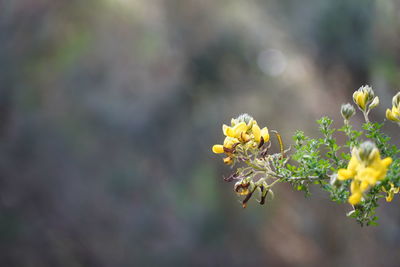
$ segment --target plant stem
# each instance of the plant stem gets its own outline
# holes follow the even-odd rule
[[[248,161],[245,161],[246,164],[251,167],[257,170],[264,171],[265,173],[266,169],[264,169],[256,165],[255,165]]]
[[[370,122],[368,116],[368,112],[363,112],[364,118],[367,124],[368,123]]]

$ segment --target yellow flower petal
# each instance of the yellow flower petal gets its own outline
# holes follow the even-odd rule
[[[359,93],[356,97],[356,104],[363,110],[365,110],[366,100],[366,95],[363,93]]]
[[[359,192],[361,193],[360,188],[360,182],[356,180],[353,180],[351,183],[350,187],[350,191],[354,194],[354,193]]]
[[[270,137],[268,130],[268,129],[269,128],[266,127],[262,128],[260,132],[262,137],[263,137],[264,141],[264,142],[268,142]]]
[[[369,183],[366,181],[362,181],[360,185],[360,189],[363,193],[365,191],[369,188]]]
[[[250,136],[244,132],[242,132],[240,138],[243,142],[248,142],[250,140]]]
[[[219,144],[215,145],[212,147],[212,151],[217,154],[222,153],[224,153],[223,145],[217,145]]]
[[[240,137],[242,132],[246,132],[247,130],[247,126],[245,122],[242,122],[238,124],[233,127],[234,135],[233,137],[239,138]]]
[[[360,93],[358,90],[354,92],[353,95],[353,100],[358,106],[357,101],[358,100],[356,100],[358,96]]]
[[[346,180],[351,178],[354,177],[355,172],[352,171],[347,169],[339,169],[337,178],[339,179],[337,180]]]
[[[394,194],[394,193],[390,191],[386,197],[386,201],[389,202],[391,202],[393,200]]]
[[[252,131],[254,136],[255,141],[258,143],[260,142],[261,138],[261,132],[260,127],[256,124],[255,123],[252,127]]]
[[[235,138],[236,137],[235,132],[235,130],[231,127],[227,127],[225,130],[225,134],[227,137],[231,137]]]
[[[370,167],[366,167],[368,168],[364,168],[357,173],[357,179],[363,182],[365,182],[369,184],[370,185],[375,185],[378,179],[379,181],[380,179],[381,171],[378,169],[377,169]],[[366,189],[362,189],[363,192]]]
[[[395,117],[390,109],[387,109],[386,112],[386,117],[387,119],[392,121],[396,121],[396,117]]]
[[[357,169],[360,164],[360,162],[358,160],[356,154],[355,156],[355,152],[353,149],[352,157],[349,162],[347,169],[353,173],[355,173],[351,176],[354,176]]]
[[[393,116],[396,117],[396,120],[399,120],[400,112],[399,108],[394,106],[393,106],[391,111],[392,111]]]
[[[368,162],[369,160],[370,164],[376,163],[380,164],[380,154],[378,149],[376,148],[374,149],[370,152],[370,153],[368,157]]]
[[[353,194],[349,197],[348,201],[350,204],[355,205],[361,202],[362,194],[359,192]]]
[[[239,143],[239,140],[236,138],[231,137],[227,136],[224,141],[223,146],[229,149],[231,149],[232,148],[234,144]]]
[[[386,157],[388,158],[383,159],[381,162],[382,165],[386,168],[391,164],[393,160],[392,159],[391,157]]]

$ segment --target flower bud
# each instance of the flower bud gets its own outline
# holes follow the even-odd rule
[[[235,126],[237,123],[237,119],[232,118],[231,121],[231,126]]]
[[[392,105],[393,103],[392,109],[387,109],[386,112],[386,118],[394,122],[400,123],[400,92],[398,92],[392,99]]]
[[[393,107],[392,110],[388,109],[386,111],[386,118],[389,120],[396,122],[400,122],[400,115],[399,117],[400,113],[399,110],[395,107]]]
[[[345,104],[344,103],[341,107],[341,114],[344,119],[344,120],[348,120],[355,114],[355,110],[353,106],[349,103]]]
[[[379,98],[377,95],[373,100],[369,106],[369,109],[372,109],[379,105]]]
[[[254,120],[253,117],[246,113],[239,115],[236,120],[238,123],[243,122],[247,125],[252,124],[250,123]]]
[[[375,97],[375,95],[371,87],[367,85],[360,87],[358,90],[353,93],[353,100],[356,105],[363,111],[366,112],[369,107],[369,106],[373,101]],[[379,104],[379,100],[377,100],[378,102]]]
[[[394,107],[398,108],[400,103],[400,92],[398,92],[392,99],[392,103]]]
[[[379,151],[374,143],[373,143],[369,141],[364,141],[356,151],[356,156],[358,157],[359,161],[364,163],[368,166],[378,155],[379,158]]]

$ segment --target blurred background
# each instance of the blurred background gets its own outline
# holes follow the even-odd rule
[[[365,84],[371,85],[382,100],[371,118],[382,122],[386,109],[400,86],[400,3],[395,0],[340,0],[330,1],[264,0],[231,1],[200,0],[85,0],[2,0],[0,4],[0,266],[302,266],[399,266],[400,210],[398,197],[389,205],[382,200],[379,210],[380,226],[362,228],[344,215],[351,207],[334,203],[316,187],[309,199],[284,184],[277,186],[275,199],[260,207],[253,199],[244,210],[229,184],[224,182],[222,176],[231,173],[219,156],[211,153],[211,146],[223,140],[221,125],[243,112],[251,113],[260,124],[279,131],[288,147],[295,130],[302,129],[310,136],[317,137],[315,120],[324,115],[334,118],[336,127],[341,127],[340,104],[351,101],[352,92]],[[389,123],[384,127],[393,137],[397,137],[398,127]],[[361,123],[362,117],[359,113],[353,121]]]

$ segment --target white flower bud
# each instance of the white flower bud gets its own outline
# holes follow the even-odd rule
[[[377,95],[373,100],[369,106],[369,109],[372,109],[379,105],[379,98]]]
[[[355,108],[349,103],[345,104],[344,103],[341,107],[341,113],[342,117],[346,120],[349,120],[355,113]]]

